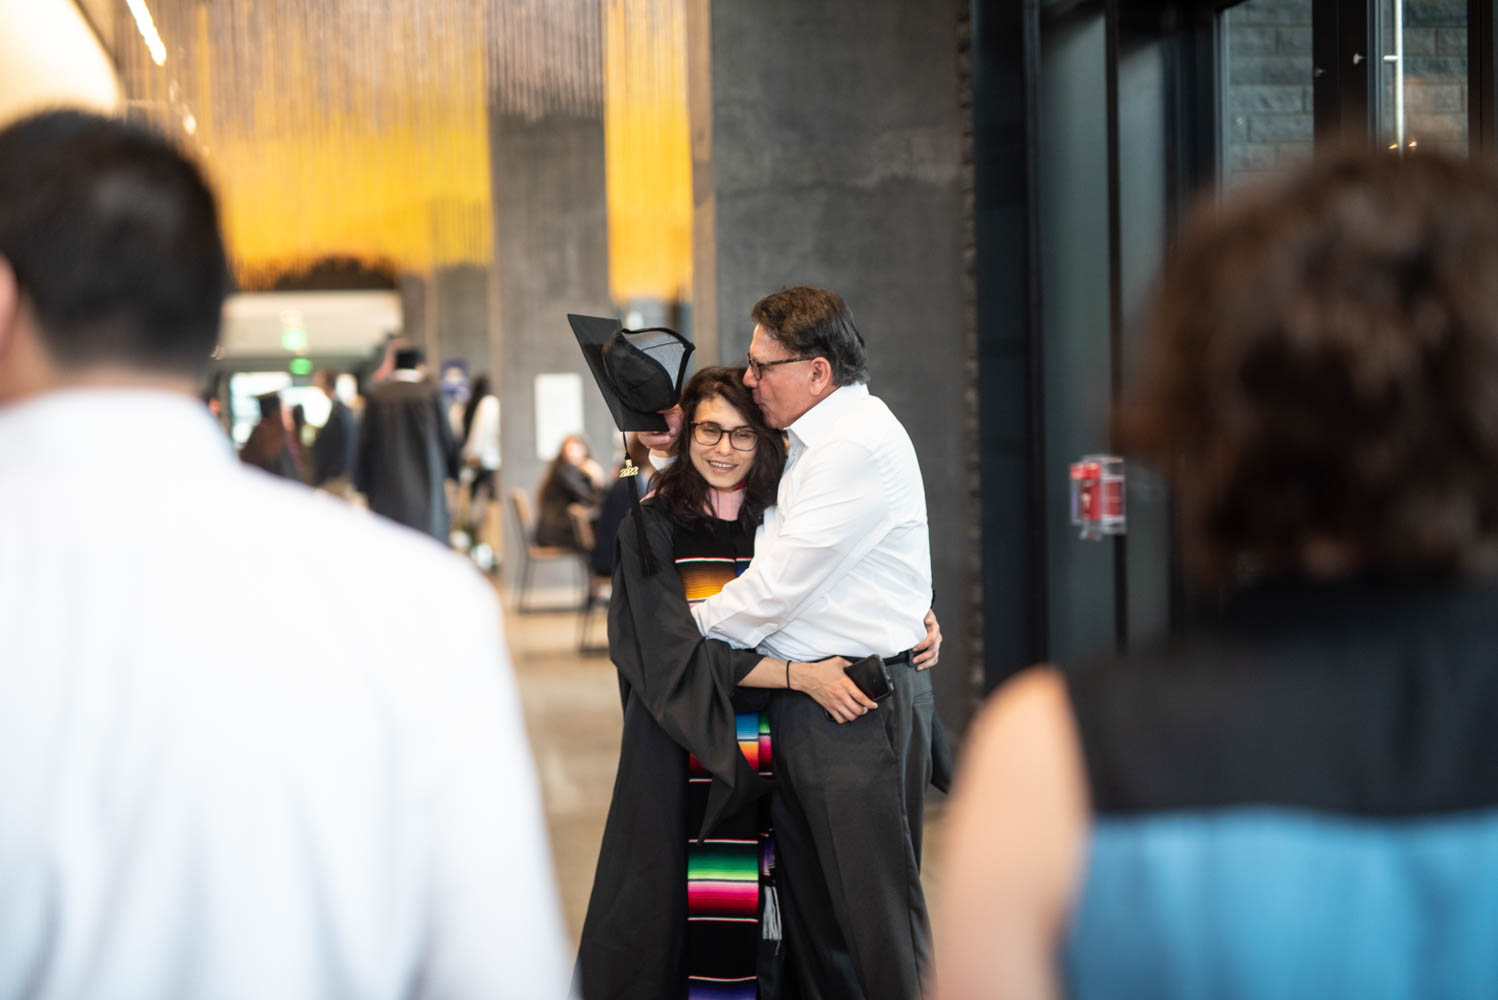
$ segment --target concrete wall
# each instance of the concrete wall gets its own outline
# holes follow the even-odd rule
[[[434,273],[429,287],[432,293],[432,323],[428,333],[429,360],[434,367],[449,359],[457,358],[467,361],[470,378],[491,369],[489,269],[474,265],[443,267]]]
[[[619,441],[600,393],[596,390],[565,317],[570,312],[612,316],[608,283],[603,126],[601,117],[544,116],[536,120],[496,113],[491,116],[491,157],[495,227],[494,291],[498,306],[498,338],[491,368],[498,381],[502,412],[503,488],[522,487],[534,495],[550,456],[536,454],[534,380],[540,373],[577,372],[584,379],[585,432],[597,458],[607,465]],[[573,583],[573,568],[552,564],[537,574],[536,583],[543,587]],[[520,559],[506,557],[506,579],[512,580]],[[519,539],[513,532],[506,539],[511,555]]]
[[[428,335],[429,319],[430,281],[429,276],[413,273],[405,273],[398,278],[398,291],[401,297],[402,313],[402,327],[400,331],[402,338],[420,346],[430,353],[432,345]]]
[[[965,369],[961,139],[964,114],[958,84],[958,4],[952,0],[915,4],[899,0],[833,0],[815,5],[793,0],[703,3],[690,6],[691,71],[697,218],[697,279],[703,278],[702,253],[712,252],[711,288],[698,281],[694,294],[699,342],[716,344],[722,360],[742,359],[753,331],[748,312],[755,299],[782,286],[805,283],[829,287],[844,295],[871,350],[871,391],[885,400],[906,426],[920,455],[927,494],[938,612],[947,641],[937,688],[939,709],[952,725],[963,722],[972,619],[965,612],[976,579],[969,566],[976,512],[967,479],[977,446],[964,424],[975,402]],[[710,64],[711,98],[701,92],[704,63]]]

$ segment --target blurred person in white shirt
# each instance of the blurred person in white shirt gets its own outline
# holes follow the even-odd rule
[[[213,197],[195,167],[160,138],[123,122],[77,112],[47,112],[0,130],[0,609],[0,998],[342,998],[566,996],[569,967],[535,781],[494,595],[472,568],[420,535],[359,514],[326,496],[245,469],[195,396],[217,336],[229,275]],[[316,551],[320,614],[309,617],[283,598],[286,569]]]

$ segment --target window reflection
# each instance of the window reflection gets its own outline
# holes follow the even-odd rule
[[[1468,149],[1468,52],[1467,3],[1463,0],[1378,0],[1376,7],[1376,29],[1379,46],[1378,118],[1381,141],[1391,149],[1437,148],[1463,155]]]

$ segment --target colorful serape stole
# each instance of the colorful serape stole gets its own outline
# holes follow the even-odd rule
[[[768,796],[722,821],[711,837],[700,843],[694,838],[704,818],[711,775],[689,754],[687,878],[688,919],[684,949],[688,1000],[756,1000],[764,897],[762,886],[773,887],[774,853]],[[688,603],[695,604],[714,595],[748,567],[752,535],[745,535],[737,544],[723,545],[715,538],[695,546],[678,537],[676,565]],[[735,716],[737,746],[747,761],[762,777],[771,778],[773,759],[768,718],[764,713],[742,713]],[[706,554],[715,550],[737,552],[734,556]]]
[[[725,820],[712,837],[700,843],[689,837],[687,852],[688,923],[686,943],[689,1000],[755,1000],[757,993],[756,962],[761,935],[761,884],[773,885],[774,853],[767,798]],[[768,718],[765,713],[744,713],[734,716],[740,752],[762,777],[771,777],[772,753]],[[689,756],[691,814],[699,825],[711,777],[694,756]]]
[[[749,564],[749,558],[691,556],[676,558],[675,562],[689,604],[694,605],[717,594],[725,584],[743,573]]]

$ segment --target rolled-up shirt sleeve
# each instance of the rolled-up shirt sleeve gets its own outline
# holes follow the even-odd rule
[[[743,647],[754,648],[813,603],[821,593],[844,576],[890,532],[893,519],[878,466],[868,448],[855,443],[841,443],[835,448],[823,448],[803,455],[798,461],[811,464],[799,470],[801,480],[791,510],[782,509],[773,532],[764,536],[748,569],[714,596],[693,607],[693,615],[702,634]]]

